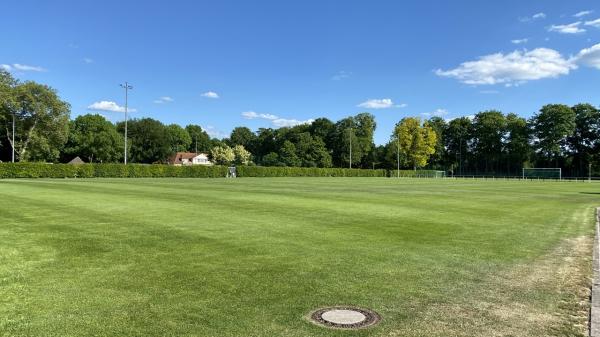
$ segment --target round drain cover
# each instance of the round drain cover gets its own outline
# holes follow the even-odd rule
[[[321,325],[338,328],[351,329],[357,329],[367,327],[375,324],[379,322],[381,318],[376,312],[362,308],[350,307],[332,307],[328,308],[323,308],[313,312],[310,317],[315,322]]]

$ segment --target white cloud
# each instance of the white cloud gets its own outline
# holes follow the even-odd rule
[[[212,125],[208,125],[206,126],[201,126],[201,127],[210,137],[215,138],[222,138],[227,137],[227,134],[218,130],[213,126]]]
[[[581,63],[587,66],[596,68],[600,70],[600,44],[597,44],[591,47],[583,49],[573,58],[573,62]]]
[[[575,34],[582,33],[586,31],[585,29],[579,27],[581,23],[583,22],[579,21],[570,24],[560,25],[553,25],[548,28],[548,31],[552,32],[556,32],[564,34]]]
[[[516,51],[506,54],[499,53],[483,56],[477,60],[465,62],[456,68],[448,70],[443,70],[439,69],[434,72],[439,76],[454,78],[465,84],[474,85],[486,85],[503,84],[507,86],[517,85],[532,80],[537,80],[545,78],[554,78],[563,75],[567,75],[572,69],[576,69],[577,65],[565,58],[558,52],[552,49],[542,48],[538,48],[531,51]]]
[[[581,11],[573,15],[575,17],[581,17],[586,16],[594,12],[592,11],[594,10],[584,10],[586,11]]]
[[[159,104],[167,103],[175,101],[170,97],[168,96],[163,96],[158,99],[154,100],[154,103]]]
[[[279,127],[290,127],[303,124],[309,124],[313,122],[313,119],[304,120],[290,119],[281,118],[273,114],[257,113],[253,111],[247,111],[240,114],[246,119],[261,119],[270,121],[274,126]]]
[[[586,21],[585,24],[587,26],[592,26],[598,28],[600,28],[600,18],[598,19],[593,20],[589,21]]]
[[[392,100],[388,98],[383,98],[385,99],[370,99],[357,105],[357,107],[365,108],[370,109],[381,109],[390,108],[394,106],[394,104]]]
[[[522,22],[528,22],[536,20],[538,20],[546,18],[546,14],[542,12],[538,13],[537,13],[529,17],[522,17],[518,19]]]
[[[125,107],[121,106],[120,106],[116,103],[112,101],[100,101],[92,104],[87,107],[88,110],[104,111],[117,112],[125,112]],[[128,112],[136,112],[136,109],[128,108]]]
[[[372,109],[379,109],[390,108],[394,105],[392,100],[388,98],[383,98],[385,99],[370,99],[357,105],[357,107]]]
[[[431,117],[442,117],[447,115],[448,114],[448,110],[439,108],[432,112],[421,113],[423,114],[420,114],[428,118]]]
[[[315,119],[310,119],[302,121],[301,120],[291,119],[287,119],[279,118],[272,121],[273,125],[277,127],[291,127],[299,125],[308,124],[312,123]]]
[[[280,117],[271,114],[257,113],[253,111],[247,111],[240,114],[246,119],[257,119],[274,120],[279,118]]]
[[[511,40],[511,43],[516,44],[523,44],[528,42],[528,38],[525,38],[521,39],[515,39]]]
[[[94,61],[93,59],[89,58],[85,58],[83,59],[84,63],[89,64],[93,63]]]
[[[44,72],[47,70],[43,68],[38,66],[25,65],[16,63],[12,64],[0,64],[0,68],[1,68],[7,71],[21,71],[25,72],[26,71],[40,72]]]
[[[202,93],[201,96],[203,97],[215,99],[221,98],[220,97],[217,93],[212,91],[207,91],[209,92]]]
[[[349,78],[352,74],[351,72],[344,71],[340,71],[330,78],[337,81]]]

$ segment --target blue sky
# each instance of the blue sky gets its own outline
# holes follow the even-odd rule
[[[376,143],[386,143],[395,123],[404,117],[440,115],[447,119],[472,115],[481,110],[496,109],[529,117],[545,103],[575,104],[584,101],[600,106],[600,17],[598,1],[326,1],[57,1],[53,2],[10,0],[2,4],[0,65],[22,80],[33,80],[52,85],[72,106],[72,116],[98,111],[113,121],[123,120],[124,93],[118,84],[128,80],[134,87],[129,102],[133,117],[153,117],[165,123],[200,124],[213,136],[227,136],[233,127],[243,125],[254,129],[299,123],[323,116],[335,120],[364,111],[373,113],[377,120]]]

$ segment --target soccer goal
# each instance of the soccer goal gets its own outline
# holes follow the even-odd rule
[[[431,170],[417,170],[415,173],[415,177],[419,177],[436,178],[442,178],[446,177],[446,173],[445,171]]]
[[[562,180],[562,172],[561,168],[523,168],[522,175],[522,179],[553,179]]]

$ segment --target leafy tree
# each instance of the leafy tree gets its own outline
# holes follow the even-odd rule
[[[309,127],[309,131],[312,136],[321,138],[324,142],[327,149],[329,150],[334,148],[334,142],[335,124],[327,118],[318,118],[313,121]]]
[[[170,149],[172,153],[181,152],[186,152],[191,145],[192,140],[187,130],[176,124],[171,124],[166,126],[167,138]]]
[[[434,116],[425,122],[425,124],[431,127],[435,131],[437,138],[435,149],[435,153],[431,155],[430,160],[431,165],[438,169],[445,169],[444,161],[445,147],[444,138],[447,127],[447,123],[442,117]]]
[[[539,113],[533,117],[532,122],[533,134],[536,140],[535,143],[536,148],[542,160],[553,161],[555,165],[558,164],[558,159],[566,152],[567,136],[572,135],[575,130],[575,113],[570,107],[560,104],[551,104],[543,106]]]
[[[298,157],[296,153],[296,147],[290,140],[285,140],[279,152],[279,159],[284,165],[293,167],[301,165],[301,161]]]
[[[236,158],[234,150],[230,147],[226,145],[221,146],[216,146],[211,149],[210,153],[210,157],[212,162],[218,165],[228,165],[234,162]]]
[[[254,155],[260,158],[269,153],[278,152],[281,146],[278,143],[278,134],[277,130],[270,128],[259,128],[257,136]]]
[[[252,156],[250,152],[245,149],[243,145],[236,145],[233,149],[235,157],[234,161],[236,165],[247,165],[251,162],[251,158]]]
[[[571,155],[573,157],[574,173],[581,175],[587,174],[588,164],[597,159],[600,153],[600,110],[589,104],[577,104],[572,109],[575,114],[575,128],[573,133],[567,138],[568,148]]]
[[[263,155],[262,164],[264,166],[285,166],[285,164],[281,162],[280,162],[278,153],[272,152],[264,156]]]
[[[172,152],[166,127],[160,121],[149,118],[143,118],[141,119],[133,119],[128,122],[128,145],[130,149],[128,152],[129,162],[144,163],[164,162]],[[117,123],[117,129],[120,133],[124,133],[124,122]]]
[[[257,137],[249,128],[245,127],[237,127],[232,130],[229,140],[230,146],[241,145],[247,149],[251,149],[254,147]]]
[[[69,137],[63,151],[66,156],[65,160],[69,160],[76,156],[84,158],[89,162],[117,162],[123,159],[123,148],[124,140],[122,135],[117,132],[116,127],[102,116],[97,114],[88,114],[79,116],[70,123],[69,133]]]
[[[506,121],[504,116],[501,112],[494,110],[477,113],[473,121],[473,150],[480,160],[479,168],[486,172],[493,172],[497,170],[502,158],[503,143],[506,130]]]
[[[409,117],[403,119],[396,125],[392,139],[399,139],[399,143],[400,153],[406,157],[414,169],[425,166],[433,153],[435,153],[435,148],[437,137],[434,130],[429,125],[422,125],[418,118]]]
[[[211,148],[211,140],[209,135],[198,125],[189,124],[184,128],[188,133],[190,137],[191,142],[187,150],[191,152],[208,152]]]
[[[529,160],[531,149],[529,141],[530,137],[530,131],[527,122],[524,118],[520,117],[513,113],[509,113],[506,117],[506,129],[507,133],[505,142],[506,162],[507,160],[506,168],[507,172],[513,174],[518,174],[520,171],[526,164]]]
[[[473,127],[472,122],[468,117],[460,117],[450,121],[444,135],[444,143],[446,150],[446,162],[450,165],[448,165],[455,174],[463,174],[468,165],[468,157],[467,155],[470,150],[470,146],[472,142],[472,131]]]
[[[60,99],[55,90],[48,86],[29,81],[22,83],[16,80],[6,71],[1,71],[0,76],[0,94],[2,101],[0,109],[0,118],[4,127],[5,136],[9,146],[15,150],[16,156],[20,161],[55,161],[59,158],[60,150],[67,140],[70,109],[70,105]],[[16,120],[15,143],[12,142],[12,122],[13,114]]]

